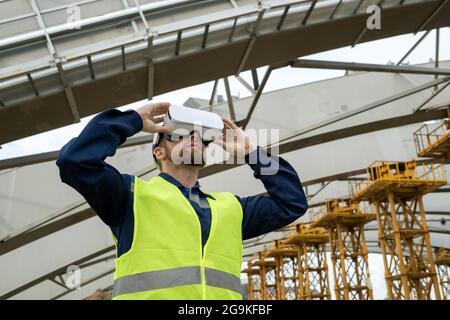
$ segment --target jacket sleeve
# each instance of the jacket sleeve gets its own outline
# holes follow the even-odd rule
[[[243,220],[242,231],[244,240],[255,237],[262,234],[270,232],[287,225],[293,222],[299,218],[307,211],[308,207],[307,200],[298,175],[294,168],[286,161],[283,158],[269,155],[263,149],[259,147],[246,157],[247,162],[254,171],[254,177],[262,181],[268,194],[263,196],[237,197],[243,209]],[[251,158],[256,159],[253,164],[248,162]]]
[[[114,155],[118,146],[125,142],[127,138],[142,130],[142,121],[137,111],[129,110],[124,112],[114,109],[110,109],[99,114],[90,121],[78,137],[72,139],[61,149],[56,163],[59,168],[61,180],[78,191],[95,211],[102,221],[111,227],[119,226],[124,218],[127,199],[131,194],[130,190],[134,176],[119,173],[114,167],[105,162],[106,157]]]

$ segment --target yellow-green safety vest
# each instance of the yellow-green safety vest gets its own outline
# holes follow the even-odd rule
[[[211,209],[211,227],[209,237],[203,249],[201,238],[201,226],[194,208],[177,187],[157,175],[147,182],[136,176],[134,184],[134,232],[131,249],[115,260],[116,267],[114,276],[113,299],[169,299],[173,300],[196,299],[242,299],[240,277],[240,272],[242,261],[242,208],[235,196],[227,192],[209,193],[214,199],[206,197]]]

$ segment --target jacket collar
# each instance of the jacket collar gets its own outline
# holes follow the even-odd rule
[[[184,186],[183,184],[173,177],[166,173],[162,172],[158,175],[170,183],[174,185],[180,189],[184,188],[189,189],[189,188]],[[203,192],[200,188],[201,187],[198,181],[196,181],[195,185],[190,189],[196,190],[201,194],[206,197],[207,197],[211,198],[215,200],[216,199],[212,196],[208,194]]]

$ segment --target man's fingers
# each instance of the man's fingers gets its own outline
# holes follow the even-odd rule
[[[234,131],[233,127],[230,126],[230,124],[224,121],[224,127],[222,131],[224,137],[231,134],[230,131]],[[224,119],[223,117],[222,119]]]
[[[155,115],[161,115],[166,113],[169,108],[171,104],[168,102],[160,102],[162,103],[157,103],[153,104],[153,110],[152,114]]]
[[[155,123],[159,123],[163,121],[164,119],[164,115],[158,115],[160,116],[156,116],[152,117],[152,121]]]
[[[170,134],[171,132],[171,130],[167,127],[156,125],[154,125],[152,129],[153,129],[154,132]]]
[[[223,120],[224,126],[223,130],[225,133],[225,130],[229,129],[233,129],[232,128],[229,124],[224,121]]]
[[[229,128],[236,129],[238,128],[232,121],[226,118],[222,117],[222,120],[226,126],[227,124]]]
[[[223,140],[219,138],[218,138],[213,141],[213,142],[220,146],[220,147],[224,148],[224,144],[225,144]]]

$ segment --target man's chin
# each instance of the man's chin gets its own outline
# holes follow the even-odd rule
[[[190,151],[186,151],[192,154],[201,153],[203,152],[203,148],[201,146],[197,145],[192,145],[187,149]]]
[[[204,160],[203,155],[200,159],[200,156],[196,157],[193,155],[192,155],[190,160],[188,164],[189,165],[196,167],[204,167],[206,163],[205,158]]]
[[[206,161],[203,157],[191,155],[189,158],[189,154],[185,156],[180,158],[179,161],[177,161],[179,165],[189,166],[194,167],[203,167],[206,165]]]
[[[193,163],[195,164],[190,163],[192,164],[186,164],[187,166],[196,167],[203,168],[206,164],[204,161],[203,163],[197,164]]]

